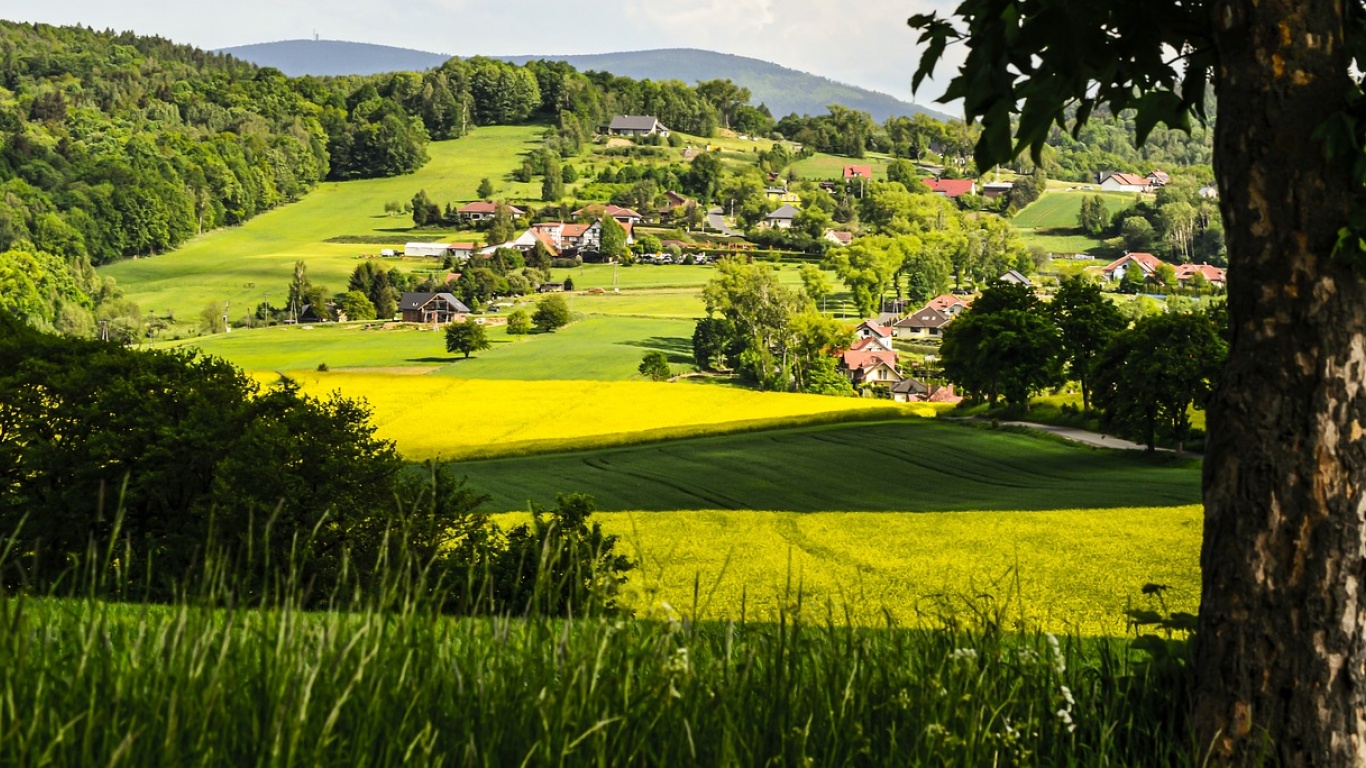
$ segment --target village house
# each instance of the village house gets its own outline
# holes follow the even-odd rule
[[[1014,182],[987,182],[982,185],[982,196],[988,200],[995,200],[1007,194],[1014,188]]]
[[[948,199],[955,199],[967,194],[977,194],[977,189],[975,181],[971,179],[923,179],[922,181],[936,194]]]
[[[475,201],[458,208],[457,213],[462,219],[473,222],[478,221],[491,220],[494,216],[498,203],[490,201]],[[522,218],[525,214],[523,210],[511,205],[506,206],[514,220]]]
[[[829,229],[824,232],[823,237],[826,241],[838,246],[847,246],[851,244],[853,236],[851,232]]]
[[[873,179],[871,166],[865,165],[845,165],[843,168],[843,178],[846,182],[858,179],[869,181]]]
[[[402,321],[407,322],[429,324],[443,324],[464,319],[472,311],[452,294],[447,292],[432,293],[428,292],[407,292],[401,295],[399,305]]]
[[[1159,187],[1164,186],[1170,182],[1170,176],[1166,172],[1156,169],[1148,174],[1146,178],[1151,187]]]
[[[963,397],[957,396],[952,385],[929,385],[907,376],[891,387],[893,401],[901,402],[957,403],[962,401]]]
[[[578,217],[587,216],[600,219],[604,216],[609,216],[620,223],[633,225],[641,223],[644,218],[641,214],[632,209],[612,204],[603,205],[599,204],[592,204],[572,212],[573,216]]]
[[[800,210],[790,204],[786,204],[766,216],[759,225],[764,228],[790,229],[793,225],[796,216],[800,214]]]
[[[851,345],[850,349],[854,351],[879,350],[889,352],[894,351],[892,347],[890,339],[875,336],[871,336],[866,338],[860,339]]]
[[[669,136],[669,129],[662,124],[656,116],[638,116],[623,115],[614,117],[607,128],[606,133],[619,136],[646,136],[658,134],[665,137]]]
[[[693,200],[677,192],[671,191],[667,191],[663,193],[664,201],[660,207],[660,213],[668,213],[674,209],[682,207],[685,208],[690,204],[697,204]]]
[[[892,328],[865,319],[854,330],[855,338],[859,341],[870,339],[876,339],[884,349],[891,350],[894,333]]]
[[[851,349],[841,353],[839,367],[854,385],[867,385],[892,386],[903,378],[897,369],[898,355],[894,352],[877,349],[855,350]]]
[[[1183,264],[1175,267],[1175,277],[1179,283],[1186,283],[1194,279],[1196,275],[1200,275],[1210,286],[1221,290],[1226,287],[1226,271],[1221,268],[1206,264]]]
[[[938,309],[932,306],[927,306],[898,321],[893,325],[897,335],[903,338],[940,338],[945,327],[952,322],[955,316],[946,311]]]
[[[1027,286],[1033,286],[1034,284],[1031,279],[1022,273],[1014,269],[1010,269],[997,278],[998,282],[1012,283]]]
[[[1110,263],[1102,269],[1102,274],[1105,280],[1110,281],[1122,280],[1127,269],[1136,268],[1141,270],[1144,279],[1152,277],[1163,263],[1160,259],[1150,253],[1138,252],[1131,252]]]
[[[801,198],[796,192],[792,191],[785,187],[774,186],[765,188],[765,195],[770,200],[782,203],[800,204]]]
[[[928,301],[925,307],[935,309],[951,316],[955,317],[970,307],[972,301],[963,297],[951,294],[941,294]]]
[[[1098,183],[1099,189],[1106,191],[1135,192],[1148,192],[1151,184],[1147,178],[1133,174],[1114,172],[1105,172],[1100,175]]]

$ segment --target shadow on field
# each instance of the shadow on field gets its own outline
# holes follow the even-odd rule
[[[691,339],[675,337],[651,337],[643,340],[619,342],[620,344],[664,352],[670,363],[678,363],[685,364],[693,362],[693,349]]]

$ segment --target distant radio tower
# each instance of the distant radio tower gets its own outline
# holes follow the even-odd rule
[[[314,38],[315,42],[319,41],[319,35],[315,28],[314,33]]]

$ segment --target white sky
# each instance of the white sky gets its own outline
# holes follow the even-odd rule
[[[173,0],[0,0],[0,17],[12,20],[81,25],[151,34],[208,49],[313,36],[314,30],[324,39],[384,44],[454,55],[577,54],[679,47],[692,47],[750,56],[911,100],[910,81],[919,57],[915,33],[904,24],[910,15],[930,10],[951,11],[953,0],[667,0],[408,0],[386,3],[369,0],[236,0],[226,3]],[[941,64],[938,83],[925,83],[916,102],[929,105],[940,93],[952,70]]]

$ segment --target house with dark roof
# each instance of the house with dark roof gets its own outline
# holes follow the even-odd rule
[[[640,116],[620,115],[614,117],[608,126],[606,132],[611,135],[626,136],[645,136],[658,134],[665,137],[669,136],[669,130],[654,116]]]
[[[896,334],[903,338],[938,338],[942,336],[943,330],[955,318],[951,314],[931,306],[926,306],[893,324]]]
[[[922,179],[932,192],[948,199],[955,199],[967,194],[977,194],[977,189],[975,181],[971,179]]]
[[[403,321],[427,324],[443,324],[458,320],[469,314],[471,310],[452,294],[447,292],[406,292],[400,297],[399,308]]]
[[[1014,269],[1011,269],[996,278],[998,282],[1012,283],[1027,286],[1032,286],[1034,285],[1031,279],[1022,273]]]
[[[770,228],[776,228],[787,229],[792,227],[796,216],[802,211],[790,204],[785,204],[765,217],[759,226]]]

